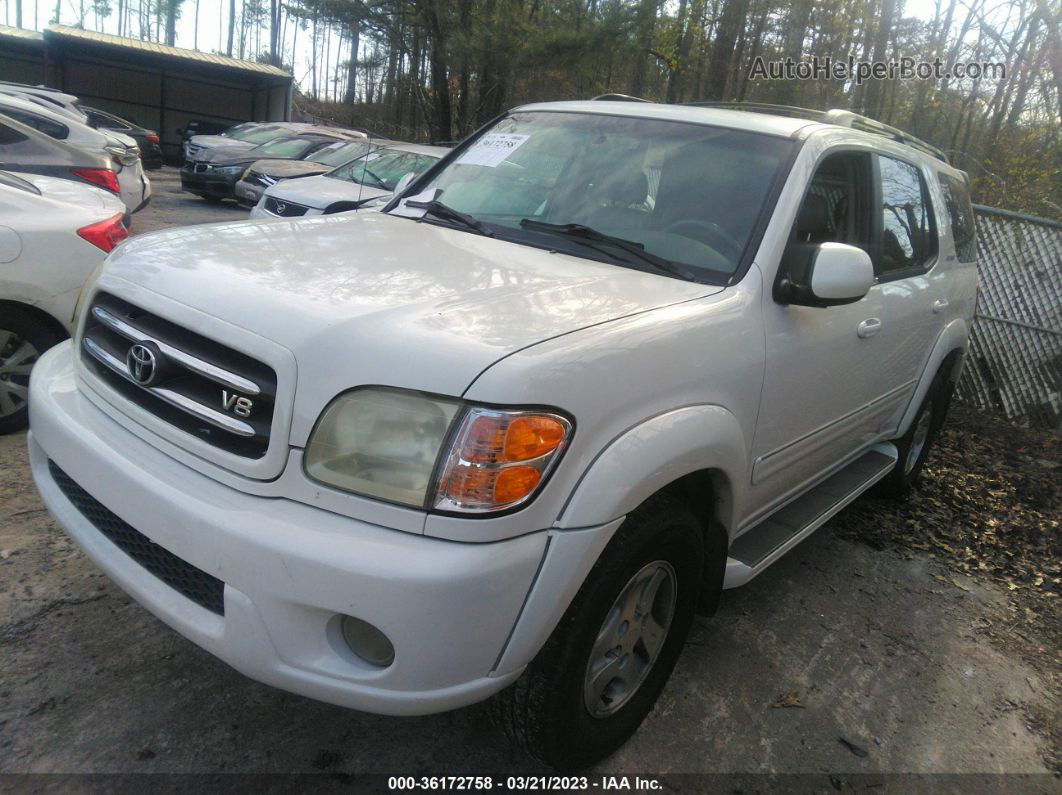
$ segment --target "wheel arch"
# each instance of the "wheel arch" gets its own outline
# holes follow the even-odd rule
[[[915,390],[897,428],[896,435],[901,437],[908,430],[938,374],[946,371],[950,382],[958,381],[968,344],[969,326],[964,319],[956,319],[947,325],[938,337],[924,367]]]
[[[560,528],[577,528],[597,526],[625,516],[659,491],[669,489],[681,493],[691,504],[728,531],[732,527],[743,496],[742,486],[747,472],[747,447],[745,435],[736,416],[724,407],[716,405],[695,405],[672,410],[653,417],[621,433],[600,452],[573,489],[554,526]]]
[[[31,304],[5,299],[0,299],[0,317],[4,316],[4,311],[13,311],[20,312],[34,319],[56,334],[61,339],[65,339],[70,336],[68,331],[57,319],[47,312]]]

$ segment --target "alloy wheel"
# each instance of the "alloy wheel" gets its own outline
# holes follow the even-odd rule
[[[588,661],[584,682],[584,703],[593,718],[604,718],[614,713],[632,698],[644,682],[657,659],[667,637],[675,610],[678,583],[674,568],[666,561],[658,560],[644,566],[626,584],[610,609],[599,631]]]
[[[21,410],[28,403],[28,388],[30,372],[39,354],[34,345],[14,332],[0,328],[0,417],[8,417]]]

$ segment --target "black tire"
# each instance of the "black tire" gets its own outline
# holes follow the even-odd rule
[[[491,701],[491,714],[512,741],[540,760],[560,770],[581,769],[604,758],[619,748],[640,726],[665,685],[683,648],[697,605],[703,566],[704,543],[702,526],[683,502],[667,494],[657,494],[629,515],[591,571],[550,638],[520,679]],[[617,600],[644,570],[665,562],[672,570],[673,613],[654,661],[645,666],[644,678],[624,698],[610,703],[606,697],[595,702],[597,706],[615,709],[611,714],[594,717],[587,702],[592,698],[584,691],[589,677],[591,656],[607,618],[614,615]],[[622,664],[631,661],[632,650]],[[656,600],[648,612],[655,612]]]
[[[930,450],[944,423],[954,390],[954,384],[941,372],[936,376],[906,433],[893,441],[897,448],[899,456],[896,464],[889,474],[875,485],[873,492],[876,496],[904,498],[919,480]]]
[[[212,204],[220,204],[225,200],[221,197],[214,195],[203,194],[199,194],[207,203]]]
[[[0,308],[0,436],[25,429],[28,424],[28,387],[30,374],[27,369],[33,365],[41,354],[65,338],[46,321],[32,311],[5,303]],[[27,345],[31,349],[27,354]]]

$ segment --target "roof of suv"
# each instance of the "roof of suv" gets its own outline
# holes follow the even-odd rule
[[[609,96],[593,100],[539,103],[522,106],[515,110],[543,110],[616,115],[710,125],[783,137],[791,137],[801,131],[808,133],[833,129],[848,129],[875,143],[886,141],[905,146],[946,166],[950,164],[943,151],[903,131],[872,119],[844,110],[818,111],[800,108],[752,103],[694,103],[683,105],[661,104],[629,97],[621,101]]]
[[[643,102],[586,100],[538,103],[521,106],[514,110],[525,111],[537,110],[550,111],[560,111],[614,115],[721,126],[752,132],[757,132],[784,137],[790,136],[798,130],[813,124],[806,119],[798,119],[781,116],[725,109]]]

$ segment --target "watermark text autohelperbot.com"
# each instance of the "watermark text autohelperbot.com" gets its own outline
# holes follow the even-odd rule
[[[1006,79],[1006,64],[983,61],[958,62],[947,66],[940,58],[929,61],[920,61],[914,58],[906,57],[884,61],[862,61],[850,56],[846,58],[834,58],[830,56],[813,56],[809,59],[799,60],[788,58],[768,62],[761,56],[757,56],[750,68],[749,79],[784,80],[836,80],[860,85],[869,80],[918,79],[926,80],[933,79]]]

